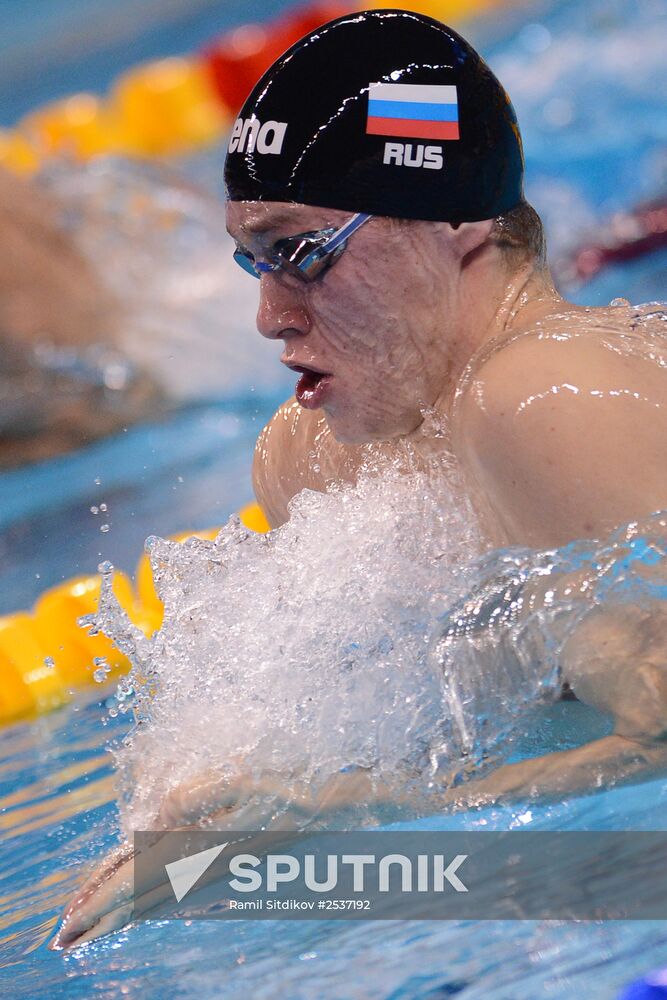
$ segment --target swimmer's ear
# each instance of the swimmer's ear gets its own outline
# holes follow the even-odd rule
[[[449,234],[451,245],[461,260],[482,246],[490,236],[494,223],[493,219],[473,222],[452,223],[448,224]]]

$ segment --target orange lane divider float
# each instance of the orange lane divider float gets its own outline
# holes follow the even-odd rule
[[[91,636],[77,624],[78,618],[96,611],[99,598],[101,579],[99,575],[75,578],[49,589],[38,599],[31,612],[18,612],[0,618],[0,724],[38,715],[67,703],[76,689],[95,683],[95,674],[101,670],[110,679],[129,670],[129,662],[104,635]],[[154,588],[148,556],[143,555],[137,566],[135,587],[126,574],[116,571],[114,575],[114,592],[131,619],[149,636],[161,626],[163,610]],[[239,512],[242,523],[252,531],[267,532],[271,528],[258,504],[249,504]],[[184,533],[173,538],[181,543],[192,536],[212,540],[219,529]]]
[[[17,173],[30,175],[52,156],[84,161],[101,154],[146,157],[172,156],[197,151],[222,140],[243,101],[261,75],[279,55],[306,34],[334,17],[361,9],[387,6],[381,2],[369,3],[340,0],[319,0],[288,9],[284,14],[268,22],[242,25],[214,40],[197,53],[158,60],[131,68],[117,79],[106,97],[82,92],[39,108],[24,117],[13,130],[0,130],[0,165]],[[393,0],[391,6],[415,10],[455,24],[497,5],[501,0]]]

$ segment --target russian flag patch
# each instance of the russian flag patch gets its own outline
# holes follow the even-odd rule
[[[459,140],[458,103],[456,85],[414,85],[378,82],[369,84],[369,100],[366,134],[413,138],[452,140]]]

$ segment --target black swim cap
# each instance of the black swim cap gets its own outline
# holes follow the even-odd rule
[[[392,217],[455,222],[490,219],[514,207],[522,199],[523,153],[515,112],[502,86],[473,48],[453,30],[426,15],[395,9],[358,12],[334,19],[300,40],[278,59],[257,84],[240,111],[232,132],[225,164],[225,181],[228,199],[291,202]]]

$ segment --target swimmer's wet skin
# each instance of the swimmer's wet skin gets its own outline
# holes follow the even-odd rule
[[[247,100],[233,129],[226,164],[228,226],[245,268],[260,277],[259,333],[284,342],[283,362],[300,374],[296,398],[285,402],[259,437],[254,464],[255,493],[274,528],[288,520],[290,500],[306,488],[323,492],[336,482],[353,482],[368,442],[389,454],[397,441],[407,441],[426,458],[439,451],[458,462],[489,546],[553,547],[578,538],[603,538],[614,528],[667,506],[667,346],[665,313],[618,304],[605,309],[578,309],[558,296],[545,263],[541,222],[522,196],[523,158],[515,114],[502,87],[470,46],[449,28],[422,15],[387,9],[341,17],[300,42],[271,68]],[[556,795],[619,781],[667,766],[667,629],[664,608],[627,604],[621,613],[600,608],[568,641],[561,664],[562,678],[579,698],[616,718],[615,734],[581,747],[505,767],[442,795],[442,807],[469,807],[509,796]],[[131,858],[102,865],[70,907],[54,946],[69,947],[118,927],[129,919]],[[237,824],[258,783],[224,781],[213,774],[175,791],[161,810],[159,823],[176,828],[203,820]],[[376,793],[361,774],[342,775],[325,803],[275,779],[272,787],[298,803],[301,817]],[[372,215],[334,254],[326,254],[326,240],[359,213]],[[580,582],[573,573],[557,585],[575,595]],[[429,434],[428,412],[437,414],[445,433]],[[316,276],[308,274],[308,254],[320,256]],[[305,102],[303,80],[314,83]]]

